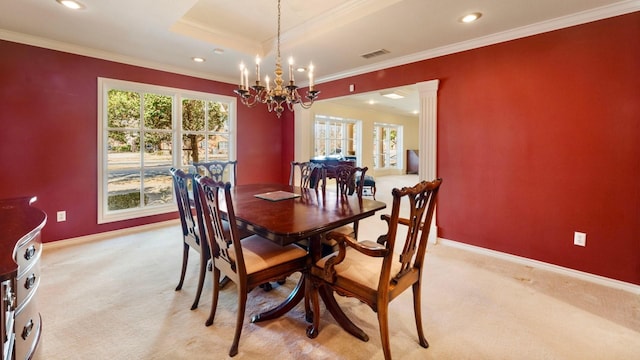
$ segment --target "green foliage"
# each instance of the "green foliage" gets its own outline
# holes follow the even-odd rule
[[[108,117],[108,126],[112,128],[138,128],[140,119],[140,95],[135,92],[116,90],[110,90],[108,93],[108,109],[107,113]]]
[[[148,93],[144,93],[144,123],[146,129],[157,129],[170,130],[172,127],[172,97],[168,96]]]
[[[129,192],[131,193],[117,194],[113,195],[109,195],[108,200],[108,209],[112,211],[126,209],[135,208],[140,206],[140,194],[137,192]],[[145,205],[148,204],[149,199],[145,193],[144,197]]]
[[[222,103],[215,102],[209,102],[209,130],[215,132],[222,131],[226,131],[228,128],[228,112]]]
[[[115,128],[137,128],[140,120],[140,97],[138,93],[118,90],[109,90],[108,95],[107,120],[108,127]],[[122,131],[110,131],[108,136],[113,145],[127,144],[128,140],[127,136],[128,132]]]
[[[191,99],[184,99],[182,102],[182,125],[184,130],[189,131],[203,131],[205,122],[204,101]]]

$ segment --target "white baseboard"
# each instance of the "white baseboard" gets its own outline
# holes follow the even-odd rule
[[[582,280],[640,295],[640,285],[638,285],[609,278],[568,268],[540,261],[518,256],[497,251],[446,239],[438,238],[437,242],[443,245],[457,248],[513,262],[532,267],[550,271]]]
[[[81,244],[115,237],[127,235],[143,231],[153,230],[159,228],[178,225],[180,222],[180,218],[166,221],[147,224],[100,233],[50,242],[42,244],[44,249],[54,249],[68,246]]]

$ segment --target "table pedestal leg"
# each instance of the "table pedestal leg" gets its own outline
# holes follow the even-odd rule
[[[320,286],[319,291],[320,295],[324,302],[326,307],[334,318],[338,323],[341,327],[354,336],[366,342],[369,340],[368,335],[361,329],[352,322],[344,313],[337,303],[334,296],[332,291],[328,287],[324,286]]]
[[[267,311],[260,314],[255,315],[251,318],[251,322],[254,323],[262,321],[274,319],[286,313],[295,307],[304,298],[305,294],[305,276],[303,275],[294,289],[284,302],[272,309]]]

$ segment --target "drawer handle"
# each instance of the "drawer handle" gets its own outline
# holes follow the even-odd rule
[[[31,318],[28,323],[24,326],[22,333],[22,339],[25,340],[28,338],[31,333],[33,329],[34,324]]]
[[[25,252],[24,257],[26,260],[30,260],[35,254],[36,253],[36,249],[34,245],[32,245],[28,247]]]
[[[24,285],[27,290],[31,288],[35,284],[36,280],[36,275],[32,273],[30,276],[28,276],[25,282],[25,285]]]

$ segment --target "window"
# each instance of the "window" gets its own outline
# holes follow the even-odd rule
[[[187,170],[193,161],[228,160],[235,156],[233,152],[235,140],[235,98],[230,97],[101,78],[98,87],[100,103],[99,109],[98,210],[98,223],[104,223],[175,211],[171,176],[168,170],[172,167],[179,167]]]
[[[373,149],[374,168],[399,168],[401,165],[397,158],[401,151],[399,147],[402,142],[402,126],[376,123],[374,124],[373,141]]]
[[[321,115],[316,115],[315,119],[314,138],[314,156],[357,156],[359,144],[358,134],[359,122],[340,118]]]
[[[184,166],[195,162],[202,162],[215,160],[220,161],[230,160],[229,155],[229,129],[228,104],[224,104],[219,102],[185,98],[182,101],[182,160],[181,164]]]

